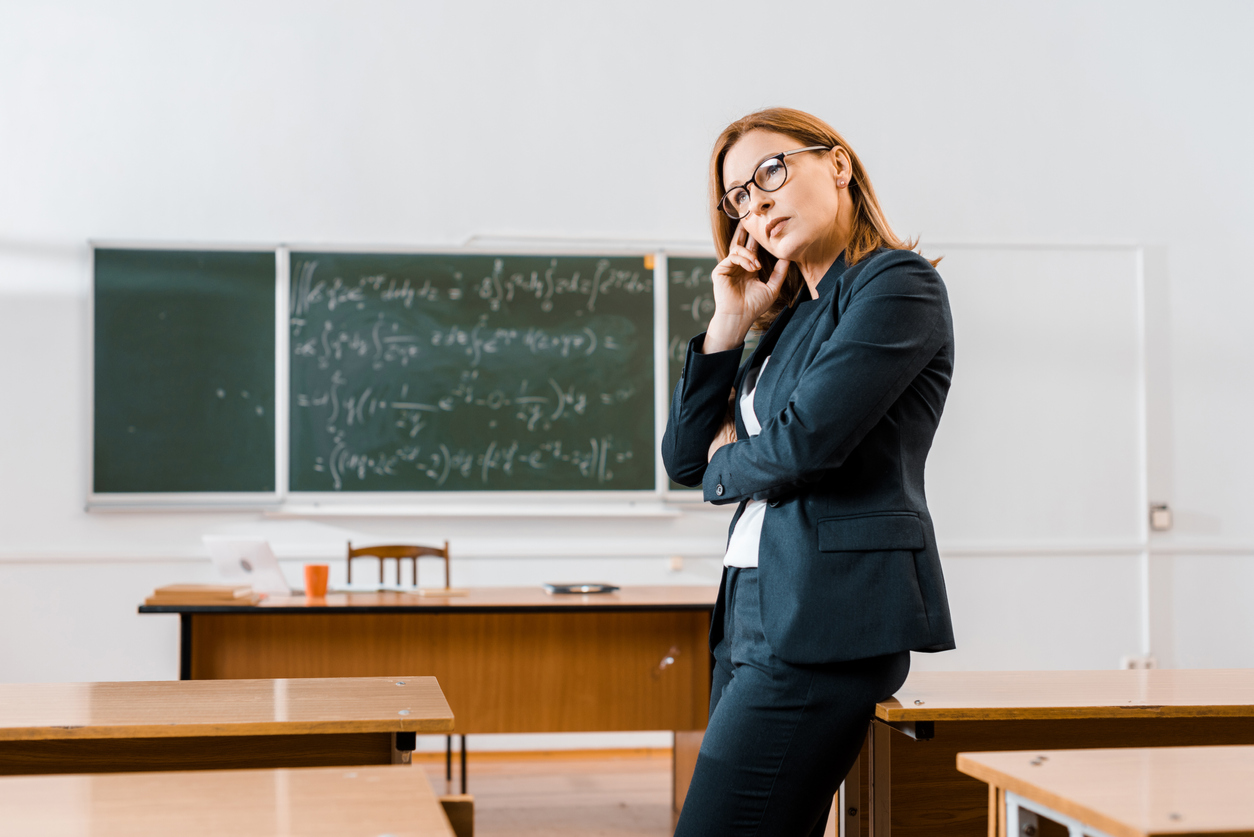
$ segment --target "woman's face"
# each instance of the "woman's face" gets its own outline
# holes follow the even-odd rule
[[[723,164],[724,190],[749,183],[749,213],[740,222],[760,245],[777,258],[803,262],[812,250],[826,251],[848,225],[852,210],[847,188],[850,165],[845,150],[803,152],[784,158],[788,174],[783,186],[772,192],[764,192],[751,182],[758,165],[771,156],[808,145],[785,135],[760,129],[748,132],[725,153]]]

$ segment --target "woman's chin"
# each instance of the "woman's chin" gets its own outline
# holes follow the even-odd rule
[[[794,261],[798,253],[797,248],[790,246],[785,237],[763,248],[773,255],[777,260],[785,260]]]

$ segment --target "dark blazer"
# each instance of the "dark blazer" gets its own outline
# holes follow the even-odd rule
[[[936,541],[924,491],[924,466],[950,385],[954,353],[953,328],[946,290],[936,270],[920,255],[907,251],[881,250],[849,269],[840,258],[818,285],[819,299],[797,302],[777,319],[743,367],[738,368],[741,349],[702,355],[704,333],[690,341],[684,368],[674,394],[661,449],[667,471],[677,483],[704,486],[704,499],[715,504],[740,503],[737,520],[749,498],[769,501],[762,528],[758,576],[763,629],[772,651],[793,664],[838,662],[907,650],[938,651],[955,647]],[[737,442],[722,447],[707,464],[708,449],[725,416],[730,391],[769,354],[772,359],[758,380],[753,406],[763,429],[750,439],[736,404]],[[722,636],[726,571],[711,629],[711,649]]]

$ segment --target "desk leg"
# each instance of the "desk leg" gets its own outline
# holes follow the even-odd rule
[[[192,634],[192,613],[179,613],[180,625],[179,680],[191,680]]]
[[[838,789],[836,805],[837,834],[841,837],[861,837],[861,754]]]
[[[1082,822],[1040,803],[1031,801],[1005,789],[1000,789],[996,792],[1000,802],[998,814],[998,823],[1001,831],[997,837],[1019,837],[1019,835],[1039,835],[1046,832],[1042,827],[1042,819],[1050,823],[1052,833],[1059,834],[1059,827],[1065,829],[1069,837],[1108,837],[1106,833],[1086,825]]]
[[[874,720],[870,723],[868,746],[868,777],[869,795],[867,811],[869,837],[891,837],[892,791],[891,752],[891,738],[893,731],[890,727]]]
[[[416,732],[399,732],[392,735],[392,764],[412,764],[412,753],[416,748]]]
[[[690,786],[704,733],[703,729],[700,731],[674,731],[673,757],[672,761],[673,773],[673,810],[676,814],[680,812]]]

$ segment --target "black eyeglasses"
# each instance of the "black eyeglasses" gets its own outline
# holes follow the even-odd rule
[[[791,155],[812,151],[829,151],[830,147],[812,146],[779,153],[760,162],[750,182],[764,192],[773,192],[782,187],[787,179],[787,168],[783,158]],[[740,220],[749,214],[751,206],[751,198],[747,184],[734,187],[726,192],[719,202],[719,206],[724,213],[734,220]]]

